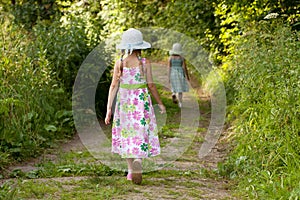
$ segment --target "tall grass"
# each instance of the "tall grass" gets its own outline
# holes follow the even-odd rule
[[[52,7],[56,13],[51,13],[50,20],[36,15],[37,6],[25,3],[13,8],[7,5],[6,9],[0,9],[0,46],[1,50],[0,65],[0,145],[0,169],[14,158],[18,160],[28,157],[35,156],[46,147],[53,146],[55,140],[71,136],[74,130],[71,108],[71,99],[74,82],[79,68],[86,57],[100,41],[100,37],[104,37],[103,22],[99,14],[100,4],[94,3],[79,4],[75,2],[70,4],[63,1],[56,1],[57,6]],[[100,86],[97,93],[96,106],[98,116],[102,117],[105,113],[106,95],[102,90],[108,88],[110,76],[106,74],[97,82]]]
[[[36,38],[28,31],[13,24],[9,15],[2,15],[0,22],[1,31],[0,32],[0,46],[1,50],[0,65],[0,136],[0,169],[13,159],[22,159],[26,157],[38,155],[37,154],[42,146],[47,147],[52,146],[54,140],[72,134],[72,113],[69,111],[71,106],[64,89],[55,77],[54,64],[47,59],[45,49],[40,47],[34,46]]]
[[[271,22],[261,22],[249,35],[244,37],[238,45],[235,53],[235,57],[227,70],[227,92],[230,104],[229,107],[229,116],[232,122],[233,126],[235,146],[233,152],[225,165],[221,166],[221,171],[229,176],[240,180],[239,188],[248,195],[251,199],[299,199],[300,195],[300,116],[300,44],[299,40],[300,36],[299,32],[292,32],[290,27],[286,26],[282,23],[275,20]]]

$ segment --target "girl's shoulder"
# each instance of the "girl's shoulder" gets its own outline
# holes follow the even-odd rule
[[[117,59],[115,62],[116,66],[117,65],[121,64],[122,60],[121,59]]]
[[[119,59],[118,58],[115,62],[114,67],[115,68],[119,69],[121,64],[121,60]]]

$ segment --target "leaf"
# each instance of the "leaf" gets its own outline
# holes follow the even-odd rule
[[[49,131],[56,132],[57,131],[57,127],[53,125],[46,125],[44,126],[45,130],[51,132]]]
[[[12,148],[11,147],[10,152],[14,153],[18,153],[22,151],[21,148]]]

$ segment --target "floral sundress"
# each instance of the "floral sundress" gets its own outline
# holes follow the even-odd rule
[[[140,67],[123,67],[123,73],[120,79],[120,85],[117,97],[113,121],[112,128],[112,152],[121,155],[122,158],[143,158],[155,156],[160,154],[160,144],[159,142],[157,125],[154,110],[152,106],[151,98],[147,87],[145,79],[140,76]]]

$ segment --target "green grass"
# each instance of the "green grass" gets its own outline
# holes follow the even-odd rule
[[[12,199],[110,199],[115,196],[120,196],[129,192],[135,192],[134,186],[126,182],[125,178],[121,177],[96,177],[94,178],[84,178],[77,180],[73,180],[71,179],[67,181],[61,180],[44,180],[18,180],[16,184],[17,184],[16,191],[11,195]]]
[[[238,192],[249,197],[251,199],[282,199],[297,200],[300,196],[300,176],[299,172],[300,166],[300,145],[299,132],[300,128],[299,113],[300,95],[299,84],[299,77],[300,73],[299,66],[300,59],[299,42],[299,32],[293,32],[289,26],[275,20],[271,22],[262,22],[255,27],[252,34],[241,40],[237,48],[237,54],[226,73],[227,94],[230,106],[229,107],[228,117],[233,125],[232,130],[234,134],[233,141],[234,148],[231,152],[230,157],[224,165],[220,165],[220,173],[238,181],[239,183]]]
[[[144,187],[164,187],[167,195],[180,195],[175,187],[174,189],[174,183],[179,184],[182,191],[189,191],[188,195],[194,197],[201,194],[190,191],[195,188],[201,188],[204,183],[196,181],[199,179],[215,177],[213,178],[218,180],[218,175],[201,168],[192,171],[180,170],[161,170],[144,173],[143,178],[144,180],[140,186],[135,185],[127,181],[123,172],[113,171],[100,163],[98,164],[93,163],[94,158],[86,152],[69,152],[60,154],[55,162],[45,161],[38,164],[39,170],[34,170],[18,176],[2,185],[0,189],[0,196],[8,200],[11,199],[89,199],[111,199],[135,193],[138,194],[142,192],[145,196]],[[86,161],[90,162],[83,164]]]

